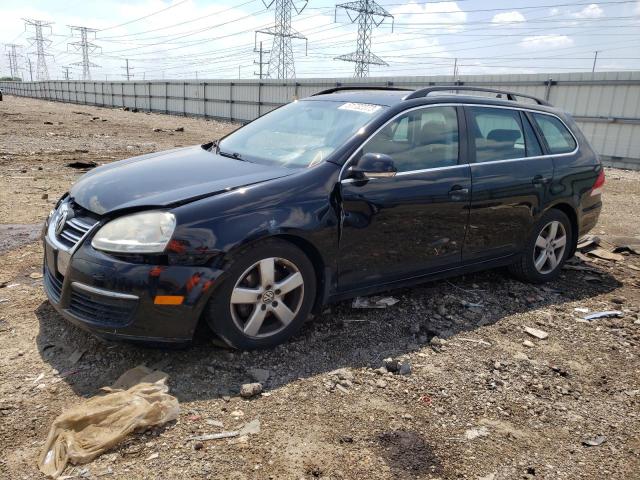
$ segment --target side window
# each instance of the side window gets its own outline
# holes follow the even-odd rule
[[[533,116],[535,121],[539,127],[551,153],[554,154],[567,153],[573,151],[576,147],[576,143],[573,137],[561,121],[555,117],[548,115],[534,113]]]
[[[526,147],[526,157],[540,156],[544,154],[534,131],[527,117],[522,113],[521,117],[524,130],[525,141]]]
[[[387,125],[369,140],[362,149],[361,153],[382,153],[390,156],[399,172],[425,169],[456,165],[458,161],[459,141],[457,109],[451,106],[444,106],[414,110],[398,117]]]
[[[520,114],[517,110],[482,107],[470,107],[470,127],[475,146],[476,160],[477,163],[518,158],[527,157],[525,139],[522,127]]]

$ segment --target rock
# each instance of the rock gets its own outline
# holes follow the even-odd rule
[[[605,442],[607,440],[605,436],[601,435],[599,435],[593,438],[584,439],[582,442],[583,445],[591,447],[594,446],[599,446]]]
[[[379,388],[386,388],[388,384],[387,383],[387,382],[381,379],[380,379],[376,381],[376,386]]]
[[[440,337],[436,336],[435,336],[431,338],[430,343],[433,346],[438,346],[436,347],[442,346],[444,342],[443,341]]]
[[[154,127],[153,132],[161,132],[164,131],[160,128],[155,128]]]
[[[439,304],[437,308],[438,314],[442,316],[445,316],[447,312],[444,304]]]
[[[400,365],[398,361],[392,358],[387,358],[383,360],[384,367],[385,367],[387,371],[394,373],[398,372]]]
[[[252,434],[250,435],[256,434],[260,432],[261,425],[259,419],[255,419],[245,425],[239,430],[239,436],[248,435]]]
[[[204,446],[204,444],[200,441],[196,441],[193,446],[194,450],[201,450]]]
[[[40,272],[34,272],[30,274],[29,273],[29,277],[33,279],[39,279],[43,278],[43,274]]]
[[[348,382],[352,382],[354,379],[354,375],[352,372],[345,368],[341,368],[333,371],[328,374],[331,376],[333,376],[340,380],[342,385],[344,381]]]
[[[235,418],[239,418],[243,416],[244,416],[244,412],[241,410],[235,410],[231,412],[230,415]]]
[[[48,195],[47,193],[43,193],[41,197],[41,199],[46,200],[48,199]],[[41,170],[41,167],[40,168]]]
[[[257,382],[262,383],[260,384],[265,384],[271,376],[271,372],[266,369],[255,368],[247,369],[247,374]]]
[[[185,128],[184,130],[184,127],[178,127],[173,131],[178,132],[184,132]]]
[[[159,457],[159,453],[155,452],[156,453],[153,453],[146,458],[147,461],[157,459]]]
[[[626,299],[623,297],[612,297],[610,302],[621,305],[626,303]]]
[[[522,343],[522,345],[529,348],[533,348],[535,345],[529,340],[524,340]]]
[[[240,392],[240,396],[244,398],[250,398],[260,394],[262,391],[262,383],[251,383],[242,385]]]
[[[538,339],[543,340],[547,338],[548,338],[549,334],[546,332],[542,330],[530,327],[525,327],[524,330],[526,333]]]
[[[53,122],[48,121],[44,121],[43,124],[46,125],[53,125]]]
[[[412,370],[411,365],[407,362],[401,364],[399,369],[398,372],[401,375],[408,375],[410,374]]]
[[[380,367],[380,368],[374,370],[375,373],[379,375],[384,375],[390,372],[384,367]]]
[[[125,107],[122,108],[123,111],[130,111],[130,108],[125,106]]]
[[[487,428],[483,426],[478,428],[469,429],[465,431],[464,436],[466,440],[473,440],[477,438],[489,436],[489,432]]]

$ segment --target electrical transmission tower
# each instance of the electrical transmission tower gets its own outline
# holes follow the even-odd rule
[[[292,39],[299,39],[307,42],[307,38],[300,33],[294,30],[291,26],[292,11],[300,14],[308,4],[308,0],[302,0],[303,5],[300,7],[294,4],[294,0],[263,0],[265,7],[270,8],[275,4],[275,25],[266,29],[256,31],[256,43],[258,33],[262,33],[273,36],[273,40],[266,77],[280,79],[295,78],[295,69],[292,45]]]
[[[19,76],[18,60],[19,56],[16,49],[21,48],[21,45],[13,44],[6,44],[5,47],[9,61],[10,74],[12,78],[18,78]]]
[[[388,64],[371,52],[371,45],[373,28],[379,26],[388,18],[392,18],[392,32],[393,30],[393,16],[387,11],[373,0],[359,0],[336,5],[335,10],[335,16],[337,21],[337,12],[338,8],[344,9],[352,23],[358,22],[358,29],[357,50],[355,52],[337,57],[334,59],[356,63],[355,68],[354,77],[359,78],[367,77],[369,74],[369,65],[376,65],[387,66]]]
[[[80,65],[83,69],[82,80],[91,80],[90,67],[98,67],[100,66],[89,61],[89,54],[101,49],[101,47],[89,42],[88,39],[89,34],[93,34],[95,39],[95,33],[99,30],[80,26],[69,26],[71,29],[72,36],[74,31],[80,32],[80,41],[70,43],[67,45],[74,48],[76,52],[81,51],[83,61],[74,63],[71,65]]]
[[[23,19],[25,23],[25,32],[29,26],[34,27],[35,31],[35,36],[28,39],[32,42],[32,47],[35,43],[36,49],[37,60],[36,64],[37,80],[44,81],[49,79],[48,70],[46,60],[46,56],[51,56],[51,54],[45,52],[45,48],[51,46],[51,41],[43,37],[43,28],[48,28],[51,34],[51,26],[52,22],[48,22],[34,19]]]
[[[70,78],[69,73],[69,69],[72,68],[68,66],[65,66],[61,67],[64,71],[65,80],[69,80]]]
[[[267,74],[264,70],[264,66],[270,63],[263,61],[263,56],[271,51],[263,50],[263,43],[261,40],[259,43],[259,50],[254,50],[254,52],[259,54],[259,60],[252,62],[258,66],[259,71],[257,72],[254,71],[254,75],[258,75],[261,80],[267,76]]]

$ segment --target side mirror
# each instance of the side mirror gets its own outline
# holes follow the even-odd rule
[[[397,171],[392,158],[386,154],[374,153],[365,153],[360,159],[356,165],[349,167],[348,171],[351,178],[362,180],[376,178],[384,178],[396,176]]]

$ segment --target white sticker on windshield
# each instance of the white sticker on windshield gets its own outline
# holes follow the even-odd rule
[[[357,111],[359,112],[371,114],[379,110],[382,106],[377,105],[362,103],[353,103],[349,102],[351,103],[346,103],[339,107],[339,109],[346,110]]]

